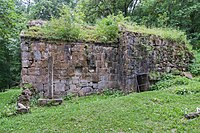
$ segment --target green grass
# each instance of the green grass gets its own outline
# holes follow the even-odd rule
[[[169,40],[174,41],[181,43],[184,43],[188,45],[189,43],[187,39],[187,37],[184,31],[183,33],[182,31],[170,28],[147,28],[146,26],[142,26],[135,24],[132,25],[128,24],[124,25],[126,26],[127,31],[141,33],[148,35],[155,35],[160,37],[160,38]]]
[[[84,132],[94,133],[99,132],[157,132],[170,132],[174,131],[181,132],[200,132],[199,122],[200,124],[200,118],[189,120],[184,119],[183,117],[185,110],[190,112],[195,111],[196,107],[200,107],[200,100],[199,102],[200,93],[184,95],[178,95],[169,91],[149,91],[151,92],[135,93],[125,96],[116,96],[96,95],[85,97],[78,98],[74,98],[69,101],[65,101],[61,106],[43,107],[38,107],[36,106],[31,108],[31,113],[21,115],[6,117],[2,117],[0,120],[0,132],[4,133],[11,132],[21,133],[28,132],[32,133],[39,132],[67,132],[71,133]],[[19,90],[10,90],[0,94],[1,103],[0,108],[10,102],[10,98],[17,93],[19,94]]]
[[[6,91],[2,93],[0,93],[0,109],[3,109],[5,105],[6,106],[8,104],[10,104],[16,101],[18,95],[20,94],[21,90],[19,89],[11,89],[13,90]]]

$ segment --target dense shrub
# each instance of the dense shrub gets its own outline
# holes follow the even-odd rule
[[[43,34],[44,32],[45,37],[52,39],[57,39],[69,41],[77,40],[79,38],[80,30],[80,25],[76,22],[78,21],[77,18],[76,14],[74,14],[73,10],[71,8],[67,7],[63,7],[63,9],[61,11],[61,17],[59,18],[52,18],[42,29]]]
[[[189,84],[190,80],[190,79],[185,78],[187,77],[175,76],[171,74],[168,74],[163,77],[162,78],[160,81],[155,84],[151,86],[151,90],[157,90],[166,89],[172,86],[187,85]]]
[[[194,77],[193,79],[189,79],[185,77],[170,75],[172,74],[169,74],[164,77],[160,81],[153,85],[151,87],[152,90],[161,90],[169,92],[174,94],[181,95],[195,94],[200,93],[200,78],[198,77]]]
[[[189,68],[191,73],[195,75],[200,75],[200,52],[196,52],[195,56],[195,60],[194,61],[190,66]]]
[[[111,15],[106,18],[104,18],[98,21],[96,25],[95,36],[97,39],[98,40],[105,42],[110,41],[116,41],[116,40],[118,37],[118,31],[119,33],[118,25],[118,21],[117,17],[119,16],[115,16]]]

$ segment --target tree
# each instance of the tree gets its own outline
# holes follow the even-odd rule
[[[0,0],[0,36],[0,90],[2,90],[4,88],[8,87],[9,83],[10,69],[10,60],[8,44],[10,44],[12,41],[11,37],[12,38],[14,34],[13,35],[15,29],[14,28],[16,24],[16,14],[14,11],[14,2],[11,0],[6,0],[8,1],[2,0]]]
[[[21,16],[17,14],[17,12],[15,6],[14,0],[0,0],[0,48],[0,91],[2,91],[6,88],[8,88],[12,86],[12,85],[16,85],[16,82],[19,82],[20,76],[20,65],[21,67],[20,60],[20,54],[19,43],[20,45],[19,34],[21,28],[22,30],[21,18]]]
[[[134,10],[136,6],[139,2],[139,0],[81,0],[78,4],[82,11],[86,16],[86,21],[91,22],[89,23],[94,23],[95,21],[95,19],[105,17],[109,15],[116,15],[120,12],[122,12],[123,13],[125,17],[130,15],[129,14]]]
[[[60,9],[61,9],[63,5],[69,5],[71,2],[71,6],[76,6],[74,5],[75,3],[71,1],[73,0],[35,0],[34,4],[31,6],[30,15],[30,19],[38,19],[49,20],[53,17],[57,17],[56,18],[60,17]]]

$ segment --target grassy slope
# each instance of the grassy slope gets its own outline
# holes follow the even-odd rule
[[[19,133],[30,132],[96,132],[121,132],[119,131],[128,132],[169,132],[177,130],[179,132],[200,132],[199,122],[200,124],[200,118],[189,120],[183,119],[183,115],[186,108],[190,111],[195,111],[195,107],[199,107],[200,103],[199,99],[200,93],[190,95],[182,96],[162,91],[150,91],[152,92],[136,93],[125,96],[119,97],[97,96],[91,96],[83,98],[77,98],[70,101],[65,101],[61,106],[53,107],[36,107],[32,108],[32,112],[29,114],[20,115],[9,117],[4,117],[0,119],[0,132],[15,132]],[[16,93],[16,90],[12,90],[0,94],[1,103],[1,107],[9,101],[7,98]]]
[[[15,100],[16,98],[19,94],[21,90],[17,89],[12,89],[14,90],[3,92],[4,93],[0,93],[0,109],[5,108],[3,107],[7,105],[5,104],[10,104],[10,102],[15,102],[11,100]]]

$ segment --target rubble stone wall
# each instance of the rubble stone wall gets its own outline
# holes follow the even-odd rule
[[[38,90],[46,96],[50,93],[49,90],[49,78],[48,61],[49,57],[53,57],[53,71],[54,95],[63,95],[69,92],[76,93],[80,95],[85,95],[98,92],[105,88],[118,88],[118,51],[117,44],[98,44],[84,43],[48,42],[40,40],[39,41],[28,39],[24,39],[21,44],[22,54],[22,83],[30,83],[34,85]]]
[[[129,32],[123,32],[120,42],[119,48],[120,52],[119,51],[120,56],[119,60],[120,64],[119,75],[121,75],[119,80],[120,82],[120,88],[122,88],[127,91],[136,91],[138,86],[138,78],[137,76],[148,75],[148,80],[151,81],[155,81],[159,80],[160,76],[160,74],[167,73],[172,72],[170,73],[176,72],[187,71],[187,68],[193,57],[192,53],[190,52],[184,43],[178,43],[174,41],[165,39],[161,39],[159,36],[153,35],[147,35],[139,33]],[[148,85],[145,89],[141,91],[145,91],[148,87]]]
[[[22,68],[21,74],[22,78],[22,83],[31,83],[36,87],[41,96],[48,96],[50,83],[50,62],[53,66],[53,77],[54,95],[65,95],[68,93],[76,93],[81,96],[98,92],[106,88],[108,89],[113,88],[120,89],[126,91],[137,91],[137,75],[155,72],[169,72],[176,69],[185,71],[191,59],[191,54],[186,47],[185,44],[178,44],[178,43],[160,38],[154,35],[145,35],[138,33],[128,32],[124,32],[121,37],[119,43],[106,44],[104,43],[87,43],[75,42],[77,43],[53,41],[52,42],[34,38],[21,36],[22,43],[21,44]],[[49,57],[53,57],[53,61],[49,62]]]

